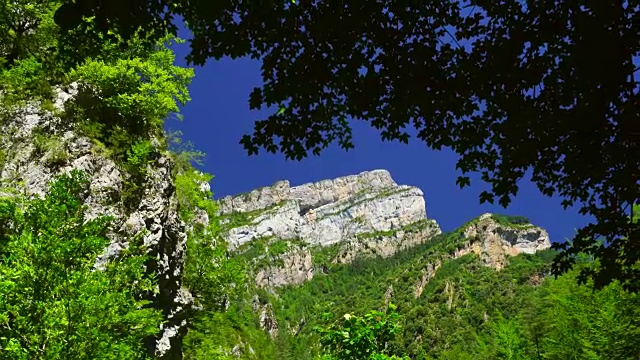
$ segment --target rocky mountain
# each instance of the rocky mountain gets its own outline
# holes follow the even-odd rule
[[[426,209],[422,191],[415,187],[396,184],[387,170],[376,170],[355,175],[349,176],[291,187],[288,181],[279,181],[272,186],[257,189],[247,194],[233,197],[226,197],[219,202],[222,215],[235,213],[249,213],[251,218],[248,223],[232,229],[227,236],[230,243],[237,247],[257,238],[268,236],[275,236],[285,239],[297,238],[307,243],[325,246],[367,234],[396,231],[410,224],[426,219]],[[439,227],[434,221],[430,221],[433,234],[440,233]]]
[[[435,220],[427,218],[423,191],[416,187],[396,184],[387,170],[373,170],[354,175],[291,187],[288,181],[280,181],[269,187],[263,187],[242,195],[225,197],[219,201],[220,213],[228,227],[225,236],[234,251],[241,253],[259,247],[258,254],[253,254],[253,260],[262,265],[256,268],[255,281],[260,286],[282,286],[301,283],[312,279],[315,273],[323,270],[313,258],[314,249],[331,247],[334,251],[331,261],[335,263],[350,263],[357,257],[374,256],[389,257],[400,251],[428,241],[441,233],[440,227]],[[529,254],[550,248],[549,236],[545,230],[530,224],[514,224],[503,221],[491,214],[485,214],[465,225],[461,237],[465,239],[480,239],[480,241],[467,241],[468,245],[457,250],[453,258],[472,252],[482,257],[486,264],[500,270],[506,264],[508,255]]]
[[[257,287],[249,299],[239,299],[229,310],[229,337],[214,339],[232,349],[228,352],[242,358],[258,359],[285,358],[310,358],[318,353],[317,340],[312,329],[320,323],[320,314],[324,311],[348,311],[352,309],[383,308],[392,302],[400,305],[408,323],[424,323],[424,315],[411,309],[427,308],[435,314],[440,303],[450,312],[463,304],[464,287],[449,277],[465,273],[469,280],[479,276],[496,276],[506,284],[514,284],[513,273],[517,273],[519,286],[525,288],[539,285],[546,274],[551,243],[547,232],[524,218],[486,213],[445,234],[435,220],[427,217],[423,192],[416,187],[396,184],[387,170],[373,170],[354,175],[294,186],[285,180],[238,196],[228,196],[218,201],[225,236],[229,243],[232,255],[247,262],[251,281]],[[487,321],[495,312],[483,309],[477,316]],[[409,348],[421,343],[421,338],[408,335]],[[483,292],[492,280],[474,280]],[[256,323],[237,323],[237,319],[253,318]],[[259,342],[248,340],[260,336],[269,338]],[[444,320],[453,314],[441,314]]]
[[[225,236],[233,249],[244,250],[261,241],[272,248],[277,244],[286,244],[282,254],[278,254],[281,266],[268,266],[259,270],[256,276],[257,283],[262,286],[266,285],[279,286],[299,283],[311,279],[316,269],[312,261],[311,248],[332,246],[338,247],[335,262],[349,262],[358,255],[372,255],[389,256],[399,250],[424,242],[441,232],[436,222],[426,217],[425,203],[422,191],[415,187],[396,184],[386,170],[377,170],[354,175],[291,187],[288,181],[280,181],[272,186],[254,190],[248,194],[221,199],[219,203],[223,221],[232,225]]]

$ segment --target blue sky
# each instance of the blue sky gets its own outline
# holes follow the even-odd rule
[[[564,210],[560,204],[561,199],[545,197],[526,177],[520,184],[520,191],[506,210],[498,205],[479,204],[478,194],[488,187],[472,175],[472,186],[461,190],[454,182],[460,173],[454,168],[458,156],[449,150],[433,151],[417,139],[410,140],[408,145],[397,142],[382,142],[378,131],[361,122],[353,123],[355,148],[346,152],[335,145],[327,149],[319,156],[312,156],[301,161],[285,160],[284,155],[262,152],[250,157],[239,143],[241,136],[252,131],[254,121],[262,119],[276,111],[249,111],[248,95],[254,87],[261,85],[260,61],[245,58],[235,59],[210,60],[204,67],[195,67],[196,75],[190,87],[192,100],[181,109],[185,119],[181,124],[174,120],[168,123],[170,128],[182,130],[184,140],[191,141],[197,149],[208,154],[201,169],[216,176],[211,183],[215,198],[238,194],[285,179],[295,185],[377,169],[387,169],[397,183],[416,186],[424,191],[428,217],[436,220],[444,231],[452,230],[482,213],[489,212],[526,216],[533,223],[547,229],[553,242],[562,241],[573,236],[575,229],[586,225],[589,219],[578,214],[577,209]],[[184,58],[188,51],[188,44],[175,46],[179,65],[185,66]]]

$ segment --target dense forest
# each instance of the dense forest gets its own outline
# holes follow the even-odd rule
[[[196,169],[203,154],[165,128],[166,122],[179,118],[179,107],[189,101],[188,86],[195,71],[175,65],[171,44],[183,41],[169,34],[150,42],[143,36],[127,38],[101,32],[95,18],[86,17],[72,33],[76,40],[86,39],[87,49],[79,49],[60,35],[53,15],[63,2],[18,0],[0,2],[0,245],[0,359],[153,359],[150,343],[156,341],[167,316],[157,302],[161,279],[152,271],[159,261],[148,253],[144,230],[127,239],[127,247],[102,266],[95,266],[115,231],[113,215],[104,214],[88,219],[89,177],[83,170],[61,171],[72,160],[63,134],[69,130],[90,141],[93,155],[113,162],[123,175],[123,188],[109,200],[127,215],[140,208],[159,158],[165,156],[172,161],[171,179],[178,214],[183,224],[193,224],[206,217],[205,225],[185,227],[186,240],[181,286],[191,294],[194,303],[186,311],[186,331],[180,352],[185,359],[480,359],[640,359],[640,298],[616,280],[596,291],[591,280],[579,285],[578,276],[583,269],[600,269],[602,264],[592,256],[574,256],[575,267],[559,277],[551,276],[554,250],[514,256],[502,271],[486,267],[474,253],[455,258],[446,257],[463,245],[459,228],[387,258],[362,258],[346,265],[332,262],[333,248],[314,249],[314,264],[324,270],[310,281],[277,289],[258,287],[253,281],[255,253],[272,252],[267,259],[275,261],[289,244],[279,243],[266,249],[256,245],[230,253],[224,238],[225,231],[243,219],[222,219],[211,191],[201,187],[213,177]],[[43,197],[27,193],[28,178],[11,165],[21,154],[7,144],[18,135],[7,130],[27,107],[55,125],[32,131],[26,140],[53,176]],[[417,295],[416,284],[427,265],[439,261],[443,262]],[[55,101],[59,91],[78,88],[77,96],[60,107]],[[527,220],[505,217],[503,226],[515,226]],[[279,331],[264,327],[264,309]]]

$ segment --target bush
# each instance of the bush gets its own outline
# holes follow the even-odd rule
[[[142,359],[148,357],[142,340],[156,334],[160,328],[162,313],[148,306],[150,302],[141,300],[143,294],[153,291],[156,281],[144,272],[144,263],[149,259],[140,243],[140,236],[130,240],[130,247],[119,254],[106,265],[103,271],[94,269],[95,260],[109,243],[105,235],[110,228],[111,218],[104,216],[85,222],[83,198],[88,189],[88,181],[82,172],[75,170],[69,175],[64,175],[55,179],[44,199],[36,198],[28,201],[23,211],[13,200],[0,199],[0,218],[3,224],[12,224],[0,228],[0,349],[10,359],[96,359]]]

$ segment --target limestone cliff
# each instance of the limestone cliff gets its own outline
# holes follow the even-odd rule
[[[22,190],[28,195],[43,196],[51,178],[74,169],[84,170],[90,178],[90,193],[85,200],[88,210],[87,218],[92,218],[103,214],[115,217],[115,231],[109,235],[110,245],[96,262],[98,268],[121,250],[127,247],[127,238],[144,230],[148,231],[143,239],[155,261],[148,270],[157,273],[159,294],[152,299],[155,306],[162,310],[166,322],[159,338],[154,340],[152,350],[161,359],[174,359],[181,358],[180,340],[186,321],[183,309],[190,301],[189,294],[181,288],[181,276],[186,239],[185,226],[178,216],[171,160],[160,153],[147,170],[149,175],[144,184],[144,193],[134,210],[126,210],[119,199],[127,175],[113,162],[99,152],[90,140],[78,135],[70,124],[42,109],[38,103],[33,103],[11,114],[10,120],[0,128],[0,161],[0,185],[19,187],[24,184]],[[77,95],[77,89],[72,87],[68,92],[58,90],[55,104],[60,110],[65,101]]]
[[[406,225],[426,218],[426,210],[422,191],[415,187],[396,184],[387,170],[375,170],[369,172],[291,187],[288,181],[280,181],[272,186],[255,190],[245,195],[224,198],[220,202],[221,215],[237,212],[251,214],[246,223],[232,229],[227,236],[228,241],[235,247],[241,246],[249,241],[268,236],[275,236],[282,239],[299,238],[308,244],[330,245],[361,234],[398,229]]]
[[[436,222],[427,218],[424,198],[421,190],[415,187],[397,184],[386,170],[375,170],[354,175],[291,187],[288,181],[279,181],[272,186],[258,189],[244,195],[220,199],[221,216],[231,225],[226,237],[233,249],[243,251],[254,243],[267,241],[265,250],[276,247],[275,242],[287,243],[276,257],[278,261],[262,267],[256,274],[257,284],[264,286],[278,286],[300,283],[311,279],[316,270],[311,255],[311,247],[337,246],[334,262],[350,262],[357,256],[372,255],[389,256],[398,251],[426,241],[441,232]]]
[[[551,244],[547,231],[531,224],[500,224],[489,212],[482,215],[470,224],[463,228],[464,238],[475,238],[480,240],[475,242],[465,250],[473,252],[480,256],[486,264],[493,267],[498,270],[502,269],[506,264],[507,256],[514,256],[522,253],[533,254],[538,251],[549,249]]]
[[[252,252],[256,264],[255,282],[260,286],[281,286],[301,283],[312,279],[315,274],[323,271],[312,255],[314,249],[332,247],[335,251],[331,253],[333,263],[348,263],[359,256],[390,256],[399,251],[430,240],[441,232],[437,222],[427,218],[423,192],[415,187],[397,184],[386,170],[375,170],[354,175],[291,187],[288,181],[280,181],[269,187],[260,188],[243,195],[219,199],[221,216],[228,229],[225,236],[236,253]],[[507,256],[522,253],[533,253],[550,247],[549,237],[545,230],[530,224],[509,224],[495,220],[493,214],[484,214],[458,230],[460,246],[445,258],[454,258],[473,252],[480,256],[486,264],[499,270],[507,263]],[[445,257],[426,264],[424,276],[416,284],[416,297],[420,294],[423,286],[435,273]]]

